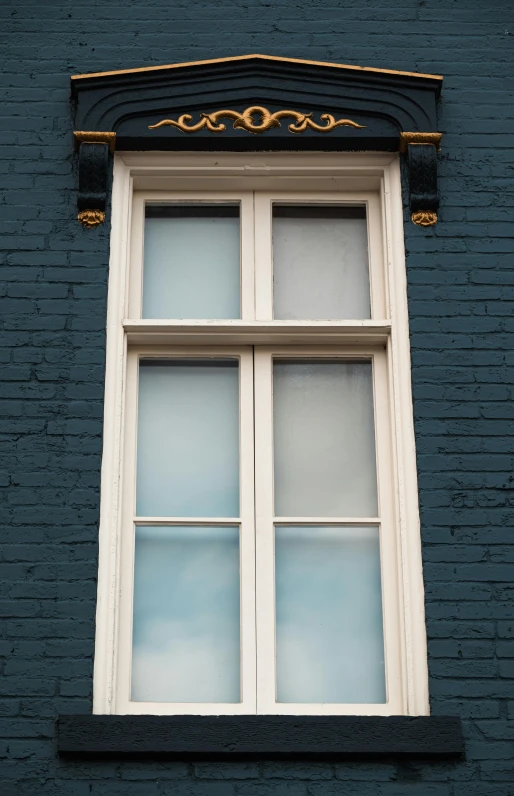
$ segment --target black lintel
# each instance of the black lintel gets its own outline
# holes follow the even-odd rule
[[[232,758],[305,759],[322,759],[365,756],[405,756],[451,757],[461,755],[464,749],[460,718],[444,716],[410,717],[338,716],[208,716],[100,715],[61,715],[58,720],[58,751],[64,755],[111,756],[163,756],[174,759],[228,759]]]

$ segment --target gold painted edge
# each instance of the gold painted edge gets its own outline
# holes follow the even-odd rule
[[[107,76],[155,71],[165,69],[177,69],[183,67],[196,66],[247,60],[255,58],[266,60],[314,65],[349,70],[357,70],[366,72],[396,75],[430,79],[440,81],[444,79],[442,75],[421,73],[360,66],[293,58],[255,54],[246,55],[179,63],[130,69],[108,71],[92,73],[85,73],[71,76],[71,81]]]
[[[74,134],[75,149],[82,143],[105,143],[109,145],[109,149],[111,153],[114,153],[116,144],[116,132],[79,131],[75,131]]]
[[[408,144],[434,144],[439,152],[440,149],[441,141],[443,134],[438,132],[425,133],[419,132],[402,132],[400,135],[400,145],[399,149],[400,153],[406,153]]]

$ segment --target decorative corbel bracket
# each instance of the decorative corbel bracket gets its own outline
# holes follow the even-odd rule
[[[75,146],[78,150],[79,156],[79,189],[77,201],[78,219],[86,228],[92,228],[104,222],[106,205],[109,161],[109,154],[114,152],[116,141],[116,132],[92,132],[76,131],[74,134]]]
[[[436,222],[439,203],[437,180],[437,155],[442,137],[442,133],[420,133],[402,132],[400,142],[400,152],[406,153],[409,176],[409,185],[411,218],[414,223],[421,226],[433,226]]]

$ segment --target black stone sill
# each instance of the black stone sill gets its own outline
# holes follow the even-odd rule
[[[464,748],[460,718],[441,716],[426,717],[312,716],[215,716],[63,715],[58,718],[58,750],[61,755],[105,757],[147,757],[164,756],[170,759],[190,760],[195,759],[214,760],[245,759],[331,759],[349,756],[420,756],[434,758],[446,758],[462,755]]]

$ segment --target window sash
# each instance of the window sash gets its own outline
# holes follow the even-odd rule
[[[135,321],[142,319],[142,301],[145,207],[146,203],[177,204],[192,202],[196,204],[231,203],[240,203],[241,243],[241,321],[260,321],[273,322],[273,263],[272,240],[272,203],[310,204],[365,206],[367,223],[371,317],[362,321],[380,321],[388,319],[389,315],[386,299],[380,198],[376,192],[354,192],[348,193],[320,191],[306,192],[273,191],[207,192],[135,192],[133,200],[128,312],[125,318]],[[208,322],[214,327],[228,322],[197,318],[180,320],[185,326],[189,320]],[[167,320],[173,325],[177,325],[177,319],[163,319],[153,319],[153,323],[161,325]],[[307,320],[300,323],[314,325],[325,322]],[[293,325],[298,321],[275,321],[279,323]],[[148,324],[152,323],[152,319],[147,319]]]
[[[140,714],[305,714],[350,715],[356,713],[388,715],[402,712],[401,669],[401,645],[399,619],[398,568],[392,495],[390,425],[386,356],[383,348],[259,346],[254,348],[181,347],[139,348],[129,350],[127,363],[121,553],[121,586],[119,604],[119,632],[117,650],[117,679],[116,712]],[[379,526],[380,545],[385,668],[387,702],[379,704],[331,703],[280,703],[276,702],[274,564],[274,529],[274,525]],[[134,528],[138,525],[240,526],[241,686],[242,701],[238,703],[196,703],[136,702],[130,700],[134,570]],[[141,517],[135,513],[135,477],[137,430],[137,388],[139,359],[203,358],[236,356],[240,363],[240,474],[241,516],[236,518],[204,517]],[[377,517],[276,517],[273,511],[272,370],[274,356],[291,359],[339,359],[346,361],[367,359],[372,362],[379,513]]]
[[[138,714],[241,714],[256,713],[255,683],[256,675],[255,604],[255,541],[254,532],[253,365],[251,348],[237,347],[202,348],[181,346],[161,348],[133,348],[128,351],[125,398],[125,422],[123,466],[120,567],[120,587],[118,621],[118,640],[116,654],[116,712]],[[240,653],[241,703],[175,703],[130,701],[131,678],[134,571],[134,541],[136,525],[225,526],[238,526],[240,546]],[[223,358],[234,357],[239,360],[239,422],[240,514],[238,518],[202,517],[137,517],[135,506],[136,479],[138,372],[140,359],[204,359],[213,357]]]
[[[396,155],[345,153],[332,154],[266,153],[250,154],[116,153],[114,159],[111,243],[107,316],[107,354],[99,544],[99,563],[93,711],[98,714],[139,712],[118,699],[119,683],[121,604],[124,600],[122,563],[126,521],[121,522],[124,506],[125,474],[121,463],[126,461],[125,442],[128,427],[125,409],[127,390],[127,350],[139,351],[140,346],[196,345],[214,352],[214,346],[289,345],[323,345],[384,346],[387,365],[393,492],[390,497],[395,511],[394,536],[398,561],[396,572],[399,607],[397,622],[400,629],[398,687],[402,694],[401,707],[385,712],[418,715],[428,715],[428,683],[415,452],[413,430],[403,221],[399,159]],[[374,203],[376,226],[372,221],[368,204],[368,233],[377,244],[370,243],[372,321],[310,322],[265,321],[257,319],[250,300],[240,320],[217,323],[208,319],[189,322],[162,320],[143,322],[140,310],[144,211],[141,206],[138,223],[138,201],[211,201],[217,192],[226,201],[238,201],[242,194],[250,196],[252,189],[274,195],[287,193],[287,200],[311,202],[314,192],[327,192],[340,201]],[[373,293],[381,283],[384,312],[378,312]],[[219,706],[203,709],[195,703],[192,713],[220,713]],[[374,706],[364,705],[362,714],[380,713]],[[162,712],[184,713],[182,704],[177,709]],[[160,349],[165,357],[173,348]],[[302,703],[297,712],[308,712]],[[246,296],[254,288],[252,278]],[[152,346],[144,355],[157,351]],[[361,712],[354,705],[350,713]],[[226,712],[234,713],[234,704]],[[334,713],[332,705],[325,712]]]
[[[255,348],[255,443],[256,515],[257,625],[257,695],[257,712],[261,714],[319,714],[342,715],[361,714],[388,715],[403,712],[404,707],[401,686],[401,645],[399,617],[398,569],[392,478],[391,423],[386,356],[384,348],[334,348],[274,346],[268,347]],[[382,704],[341,704],[277,703],[276,697],[275,655],[274,529],[274,525],[378,525],[380,535],[380,546],[386,691],[387,702]],[[347,361],[368,359],[372,361],[379,517],[279,517],[274,515],[273,503],[273,400],[272,395],[273,359],[282,357],[290,359],[326,358]]]

